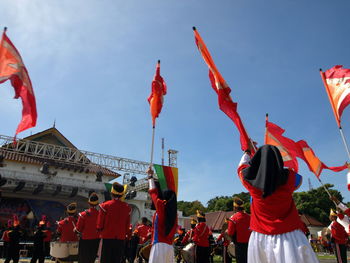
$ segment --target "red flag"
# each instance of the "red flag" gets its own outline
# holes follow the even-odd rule
[[[198,49],[209,68],[209,77],[212,87],[217,94],[218,98],[219,107],[235,124],[240,134],[240,141],[242,150],[252,149],[252,154],[254,154],[254,149],[253,144],[248,136],[248,135],[237,111],[237,103],[233,102],[230,94],[231,90],[217,68],[203,40],[195,28],[193,28],[194,32],[195,40]]]
[[[296,172],[298,172],[298,166],[297,157],[303,160],[308,166],[310,171],[314,173],[318,177],[319,177],[323,169],[328,169],[337,172],[342,171],[348,167],[347,164],[341,166],[333,167],[329,167],[319,160],[319,158],[315,155],[313,151],[308,145],[306,141],[302,140],[296,142],[288,138],[283,136],[285,130],[275,124],[270,122],[266,119],[266,125],[265,144],[269,144],[278,147],[282,155],[285,166],[292,168]]]
[[[302,155],[300,151],[300,147],[296,143],[296,142],[288,138],[283,136],[285,130],[275,124],[270,122],[266,120],[265,144],[273,145],[277,147],[280,151],[284,162],[285,167],[288,167],[292,169],[296,172],[298,172],[298,162],[296,158],[297,157]]]
[[[6,28],[3,33],[2,38],[0,44],[0,83],[10,80],[12,85],[15,90],[15,99],[21,98],[23,107],[22,112],[22,119],[18,126],[16,131],[16,135],[21,132],[36,125],[37,118],[37,114],[35,97],[31,82],[27,71],[25,67],[21,57],[19,53],[6,34]]]
[[[323,73],[324,72],[320,71],[332,108],[338,125],[340,128],[341,116],[344,110],[350,103],[350,69],[344,69],[342,65],[337,65]]]
[[[150,111],[151,111],[153,127],[155,127],[155,121],[156,119],[159,115],[162,109],[163,103],[163,96],[166,95],[167,90],[165,81],[163,79],[160,74],[160,61],[158,61],[156,68],[156,73],[152,82],[152,90],[150,95],[148,99],[148,101],[150,105]]]
[[[310,171],[311,171],[318,177],[319,177],[323,169],[328,169],[333,171],[336,172],[342,171],[348,167],[346,163],[342,166],[334,167],[329,167],[319,160],[319,158],[315,155],[313,151],[308,145],[306,141],[302,140],[297,142],[298,145],[302,151],[303,155],[299,157],[301,158],[305,161],[308,166]]]

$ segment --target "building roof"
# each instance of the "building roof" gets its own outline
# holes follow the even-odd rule
[[[308,215],[304,214],[300,216],[301,220],[307,225],[305,226],[312,227],[325,227],[325,225],[314,218]]]
[[[206,218],[206,223],[212,230],[213,231],[221,231],[223,223],[225,222],[225,218],[229,218],[233,215],[233,211],[226,212],[224,211],[218,211],[214,212],[210,212],[205,214]],[[309,227],[323,227],[326,226],[314,218],[308,215],[304,214],[299,218]],[[183,226],[186,230],[190,228],[190,224],[191,218],[196,218],[196,216],[194,215],[184,220],[184,226]]]
[[[76,171],[96,174],[98,172],[102,172],[104,175],[118,177],[122,175],[109,169],[103,167],[99,165],[93,163],[85,164],[72,164],[60,162],[46,158],[30,156],[22,152],[12,151],[14,152],[7,151],[3,151],[0,147],[0,152],[4,157],[5,160],[31,164],[38,165],[42,165],[43,163],[47,163],[51,166],[62,169],[73,170],[75,173]],[[43,131],[30,136],[24,138],[23,140],[27,140],[41,142],[61,146],[70,148],[77,149],[67,138],[54,127]]]

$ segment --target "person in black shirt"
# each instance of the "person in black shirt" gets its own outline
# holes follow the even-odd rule
[[[9,263],[12,259],[13,261],[13,263],[18,263],[19,261],[19,253],[20,247],[19,242],[22,235],[22,232],[20,231],[19,222],[17,218],[13,221],[13,229],[8,232],[8,236],[9,240],[8,245],[8,251],[5,262],[3,263]]]
[[[39,263],[44,263],[45,259],[45,252],[44,239],[46,236],[44,231],[45,223],[44,221],[40,221],[39,224],[37,231],[34,234],[33,238],[34,244],[33,251],[33,255],[31,260],[30,263],[36,263],[38,259],[39,261]]]

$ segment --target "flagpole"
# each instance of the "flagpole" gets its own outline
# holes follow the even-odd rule
[[[151,153],[150,164],[150,168],[152,168],[153,162],[154,145],[155,129],[155,125],[153,125],[152,132],[152,138]]]
[[[343,130],[340,124],[340,120],[337,115],[335,106],[333,101],[329,90],[328,87],[324,73],[321,68],[320,70],[320,74],[324,85],[333,111],[337,125],[339,129],[341,137],[345,147],[349,159],[350,161],[350,153],[349,148],[347,142],[343,133]]]

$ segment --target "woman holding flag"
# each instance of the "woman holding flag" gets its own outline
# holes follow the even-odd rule
[[[310,263],[319,262],[308,241],[301,230],[302,224],[292,197],[293,192],[301,185],[302,177],[290,169],[284,169],[284,166],[281,154],[277,147],[270,145],[265,145],[260,147],[251,159],[247,151],[243,156],[239,165],[238,172],[241,181],[252,197],[250,229],[252,230],[248,246],[248,263],[270,263],[274,262],[283,263]]]
[[[167,189],[160,192],[157,188],[153,176],[154,172],[150,167],[147,171],[149,184],[149,193],[151,197],[153,203],[156,209],[153,219],[153,223],[152,246],[150,254],[149,263],[175,263],[174,258],[173,239],[177,229],[177,200],[176,195],[174,191]]]

